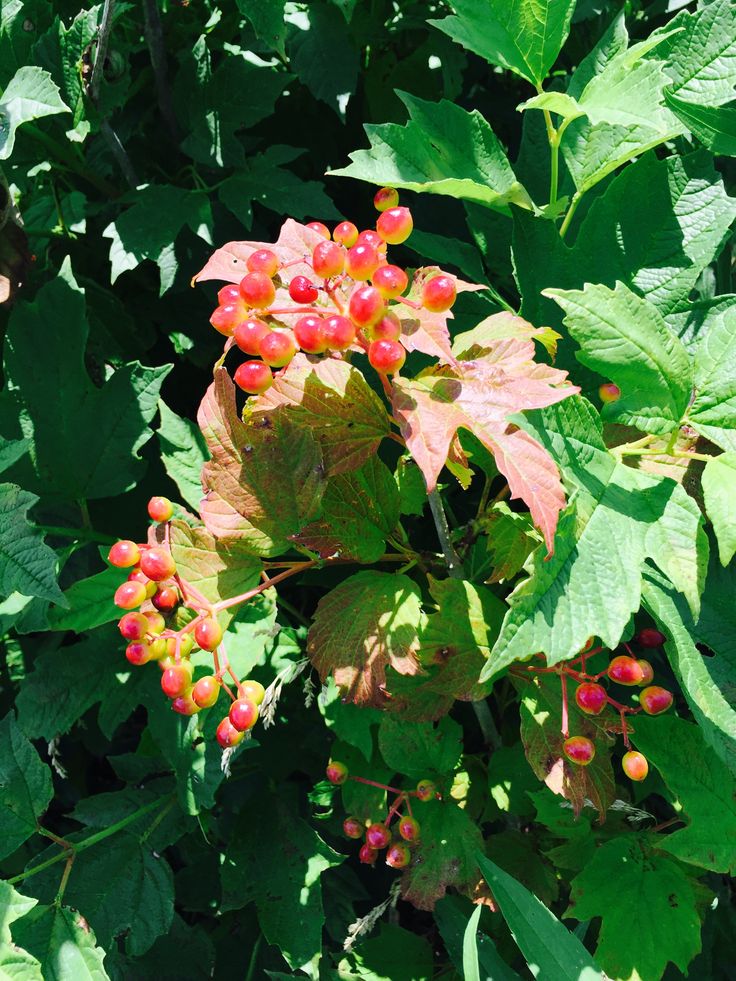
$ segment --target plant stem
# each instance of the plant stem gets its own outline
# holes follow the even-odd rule
[[[450,577],[460,579],[464,578],[462,565],[451,541],[449,527],[438,489],[435,487],[428,495],[431,510],[441,547],[447,566]]]
[[[489,706],[485,700],[471,702],[472,706],[482,733],[485,745],[494,749],[498,749],[501,745],[501,738],[494,721]]]
[[[90,96],[96,103],[98,99],[103,67],[106,56],[108,43],[112,25],[114,9],[114,0],[105,0],[96,48],[93,68],[89,84]]]
[[[576,191],[572,199],[560,229],[560,237],[564,238],[577,208],[582,197],[582,192]]]
[[[269,579],[261,585],[230,599],[221,601],[212,606],[212,612],[216,613],[247,601],[287,578],[297,573],[312,567],[317,564],[320,560],[312,560],[302,564],[297,567],[293,567],[286,570]]]

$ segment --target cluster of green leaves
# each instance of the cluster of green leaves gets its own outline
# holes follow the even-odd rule
[[[733,880],[736,833],[736,650],[734,643],[736,448],[736,305],[732,277],[736,134],[736,9],[731,1],[618,0],[337,0],[74,5],[12,0],[0,11],[0,298],[4,303],[0,429],[0,975],[16,979],[271,977],[382,979],[569,977],[725,979],[734,960]],[[464,279],[452,317],[414,313],[401,319],[408,365],[387,394],[365,362],[297,357],[268,393],[241,405],[230,379],[231,360],[211,374],[223,341],[207,325],[215,290],[193,278],[236,281],[253,239],[301,250],[301,220],[374,222],[372,186],[399,187],[417,228],[396,256],[403,266],[438,264]],[[226,616],[228,656],[237,673],[276,687],[273,722],[224,759],[213,737],[220,712],[184,718],[169,712],[153,667],[133,669],[124,658],[111,596],[122,576],[103,561],[116,537],[144,538],[145,500],[163,492],[180,503],[170,542],[181,574],[213,603],[255,586],[268,560],[315,558],[310,567]],[[596,740],[595,763],[576,769],[562,757],[560,682],[555,674],[528,675],[523,663],[540,651],[551,666],[574,658],[593,634],[611,651],[651,624],[666,634],[664,650],[646,653],[676,702],[668,717],[634,719],[631,742],[651,763],[642,785],[623,778],[615,727],[570,708],[570,730]],[[423,833],[405,872],[361,866],[340,828],[346,814],[377,821],[387,814],[386,784],[409,789],[424,777],[436,782],[441,799],[413,805]],[[371,782],[332,787],[321,778],[330,756]],[[621,399],[602,406],[597,389],[604,380],[620,387]],[[192,658],[199,674],[212,662],[202,651]],[[587,666],[603,672],[605,651]]]

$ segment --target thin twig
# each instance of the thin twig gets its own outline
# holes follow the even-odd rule
[[[99,93],[102,76],[113,20],[115,0],[105,0],[97,42],[94,63],[89,84],[89,96],[96,104],[99,98]]]
[[[464,578],[462,565],[451,541],[449,527],[438,489],[435,487],[428,495],[431,510],[441,547],[447,566],[450,577],[460,579]]]
[[[166,54],[163,31],[157,3],[157,0],[144,0],[143,6],[144,12],[144,31],[156,83],[157,97],[159,109],[173,140],[178,143],[178,129],[167,76]]]

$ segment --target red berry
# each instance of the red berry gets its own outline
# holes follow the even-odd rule
[[[407,845],[401,842],[394,842],[389,846],[386,856],[386,864],[393,868],[400,869],[406,867],[409,863],[411,859],[411,854]]]
[[[151,601],[155,608],[163,613],[169,614],[177,607],[180,601],[179,590],[172,586],[163,586],[156,590],[151,599]]]
[[[217,295],[219,305],[234,304],[240,304],[242,307],[242,302],[238,286],[234,284],[228,284],[220,289]]]
[[[650,662],[644,659],[637,659],[643,673],[642,681],[639,682],[640,686],[646,686],[654,679],[654,669]]]
[[[378,253],[374,247],[368,244],[356,244],[347,251],[345,265],[347,274],[356,281],[365,281],[370,279],[380,265],[380,259]]]
[[[368,358],[371,365],[378,371],[385,374],[393,374],[399,371],[405,362],[406,355],[403,347],[397,341],[383,340],[371,342],[368,349]]]
[[[253,272],[247,274],[240,282],[239,287],[242,298],[248,307],[261,309],[269,306],[275,298],[275,287],[271,278],[264,273]]]
[[[246,315],[246,309],[241,299],[239,302],[220,305],[215,309],[210,318],[210,323],[217,331],[226,336],[231,336],[236,326]]]
[[[408,816],[403,816],[399,823],[399,835],[405,840],[411,842],[420,839],[420,827],[419,822],[412,817]]]
[[[381,238],[390,245],[402,244],[409,236],[413,228],[413,221],[410,210],[405,207],[393,207],[383,212],[379,217],[376,224],[376,229]]]
[[[171,501],[164,497],[152,497],[148,503],[148,512],[149,516],[153,521],[160,522],[166,522],[170,520],[173,515],[173,505]]]
[[[253,702],[258,706],[262,705],[265,695],[265,689],[259,682],[251,679],[248,679],[241,682],[237,689],[240,697],[247,699]]]
[[[145,664],[152,659],[152,653],[149,645],[144,641],[132,641],[127,647],[125,653],[127,660],[132,664],[137,666]]]
[[[454,303],[457,295],[455,279],[448,275],[443,274],[431,277],[424,285],[422,289],[422,305],[431,312],[443,312],[449,310]]]
[[[620,388],[616,384],[609,382],[601,385],[598,390],[601,401],[605,404],[611,403],[616,401],[620,398],[621,392]]]
[[[210,708],[215,704],[219,696],[220,690],[220,684],[215,676],[204,676],[195,683],[192,690],[192,697],[195,703],[201,708]]]
[[[166,628],[166,622],[164,618],[159,612],[149,611],[144,614],[146,618],[149,632],[156,635],[160,634]]]
[[[643,670],[638,661],[631,657],[626,655],[620,655],[613,658],[608,667],[607,672],[609,678],[619,684],[627,686],[636,686],[642,681],[644,674]]]
[[[665,635],[658,630],[653,628],[644,628],[635,636],[635,641],[645,648],[655,648],[660,647],[665,643],[666,639]]]
[[[391,834],[385,824],[379,822],[370,825],[367,829],[365,835],[366,842],[371,848],[380,849],[387,847],[391,840]]]
[[[622,768],[626,776],[633,781],[641,781],[645,779],[648,774],[648,761],[644,755],[636,751],[629,751],[622,757]]]
[[[324,322],[322,318],[310,315],[306,315],[298,319],[294,327],[294,335],[297,343],[303,351],[314,354],[323,353],[327,346],[324,328]]]
[[[229,719],[234,728],[242,732],[250,730],[255,724],[258,718],[259,712],[257,705],[249,699],[243,698],[238,698],[232,704],[229,711]]]
[[[176,564],[171,554],[167,549],[158,546],[154,546],[142,552],[140,564],[141,569],[146,576],[153,581],[158,582],[171,578],[176,573]]]
[[[140,551],[137,545],[133,542],[129,540],[122,540],[114,544],[111,548],[108,554],[108,561],[114,566],[120,568],[129,568],[137,565],[140,558]]]
[[[331,350],[340,351],[345,350],[351,346],[355,341],[356,331],[355,327],[351,320],[341,315],[334,315],[326,320],[324,326],[324,334],[327,346]]]
[[[197,623],[194,630],[194,634],[196,642],[202,650],[213,651],[218,647],[222,640],[223,632],[222,628],[218,622],[214,617],[207,617]]]
[[[256,318],[247,318],[239,323],[235,328],[233,336],[237,347],[244,353],[251,356],[258,355],[260,342],[265,335],[269,333],[270,329],[267,324]]]
[[[315,248],[312,255],[312,264],[315,274],[323,279],[327,279],[338,275],[343,271],[345,262],[345,252],[336,242],[325,241],[318,244]]]
[[[261,394],[269,389],[273,383],[273,377],[270,367],[262,361],[251,360],[242,363],[235,371],[233,377],[234,382],[240,389],[248,394],[254,395]]]
[[[355,817],[346,817],[343,823],[343,831],[346,836],[353,839],[358,839],[362,837],[364,828],[361,822]]]
[[[369,332],[371,340],[385,340],[394,341],[398,340],[401,334],[401,323],[397,315],[389,310],[385,314],[377,323],[373,325]]]
[[[378,855],[378,851],[367,844],[363,844],[360,849],[359,854],[359,861],[364,864],[374,865]]]
[[[338,761],[331,761],[326,768],[326,775],[328,780],[335,785],[343,784],[348,779],[348,768],[342,763]]]
[[[177,713],[186,716],[190,716],[199,712],[200,708],[193,699],[192,694],[192,689],[190,686],[183,694],[178,696],[172,700],[171,709]]]
[[[118,624],[119,630],[123,638],[132,641],[142,640],[145,636],[149,629],[149,622],[144,614],[135,612],[124,614]]]
[[[246,261],[246,265],[249,272],[263,274],[271,278],[279,271],[280,263],[278,256],[272,251],[268,249],[259,249],[252,253]]]
[[[292,300],[301,304],[311,304],[317,299],[319,292],[317,288],[311,280],[301,274],[293,278],[289,284],[289,294]]]
[[[131,610],[139,606],[146,598],[146,588],[141,582],[129,582],[127,581],[119,586],[114,595],[114,603],[119,607],[126,610]]]
[[[389,209],[394,208],[398,205],[399,197],[399,193],[395,188],[383,187],[376,192],[373,201],[375,207],[379,212],[383,212]]]
[[[408,283],[408,276],[400,267],[388,264],[378,268],[374,273],[372,277],[372,283],[379,291],[385,299],[392,299],[401,295],[407,287]]]
[[[659,686],[650,686],[642,690],[639,695],[639,702],[644,712],[649,715],[657,715],[661,714],[669,709],[673,703],[673,696],[671,692]]]
[[[386,244],[378,233],[374,230],[369,229],[360,232],[356,242],[357,245],[371,245],[379,254],[386,251]]]
[[[563,751],[566,757],[572,762],[578,765],[585,766],[589,765],[592,761],[595,755],[595,747],[592,741],[586,737],[580,736],[574,736],[565,740],[563,744]]]
[[[352,247],[356,242],[359,234],[358,229],[352,222],[345,221],[338,224],[333,231],[333,237],[334,241],[348,248]]]
[[[577,705],[584,713],[592,715],[597,715],[601,713],[607,704],[607,697],[605,689],[599,684],[590,682],[586,682],[578,686],[575,692],[575,700]]]
[[[367,328],[378,322],[383,316],[386,310],[386,303],[378,290],[372,286],[363,286],[353,292],[349,301],[349,316],[358,327]]]
[[[152,582],[147,576],[146,577],[139,567],[137,567],[131,571],[127,578],[131,582],[139,582],[144,586],[146,593],[146,598],[150,598],[156,593],[156,583]]]
[[[162,689],[167,696],[171,698],[175,698],[181,695],[191,686],[193,670],[191,663],[185,659],[164,669],[161,676],[161,685]]]
[[[424,779],[417,784],[416,791],[416,795],[419,800],[423,802],[427,802],[435,798],[436,794],[436,788],[434,783],[430,780]]]
[[[314,221],[307,224],[306,227],[316,232],[326,239],[330,239],[330,233],[328,228],[322,223],[317,221]]]
[[[259,353],[265,364],[278,368],[283,367],[291,361],[296,353],[297,347],[293,335],[289,332],[281,330],[273,330],[263,337],[259,346]]]
[[[244,739],[244,733],[234,728],[227,716],[219,724],[216,731],[216,738],[219,745],[224,749],[231,748],[239,744]]]

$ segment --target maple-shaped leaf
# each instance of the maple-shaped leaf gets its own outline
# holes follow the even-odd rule
[[[421,306],[423,286],[428,280],[438,275],[447,275],[437,266],[421,267],[415,271],[410,288],[406,298],[411,304],[420,304],[418,308],[399,302],[391,306],[391,310],[398,316],[401,324],[401,342],[408,351],[419,351],[445,362],[455,363],[447,323],[453,316],[451,311],[436,313],[428,310]],[[458,293],[488,289],[483,284],[471,284],[452,276]]]
[[[551,552],[559,513],[565,505],[565,497],[556,463],[539,442],[510,422],[509,417],[526,409],[545,407],[565,399],[579,390],[566,382],[568,373],[534,361],[533,340],[511,337],[493,342],[482,358],[449,366],[437,366],[422,373],[414,380],[399,378],[394,381],[393,408],[407,446],[423,473],[429,491],[434,489],[459,428],[471,431],[494,456],[497,467],[508,480],[511,496],[525,501]]]
[[[307,651],[322,680],[332,674],[346,701],[380,706],[386,702],[386,670],[388,665],[401,674],[416,674],[420,669],[416,655],[422,618],[419,587],[405,575],[364,570],[348,578],[320,600],[308,636]]]
[[[284,373],[275,378],[272,387],[264,394],[247,402],[246,416],[256,424],[263,412],[269,413],[280,407],[286,407],[286,415],[298,425],[311,431],[321,448],[327,473],[332,475],[356,469],[374,457],[381,439],[390,434],[390,420],[381,400],[369,386],[361,372],[344,361],[329,358],[313,363],[303,354],[297,354]]]
[[[455,358],[462,361],[473,360],[493,349],[494,343],[506,338],[525,338],[536,339],[544,348],[553,361],[557,352],[557,343],[561,335],[550,327],[535,327],[522,317],[506,311],[502,311],[486,318],[473,328],[455,336],[452,345],[452,352]]]
[[[321,234],[292,219],[287,219],[282,226],[277,241],[273,243],[250,241],[230,242],[215,251],[203,268],[193,278],[192,283],[215,280],[237,283],[248,273],[246,261],[253,252],[266,248],[274,252],[283,263],[294,262],[289,268],[289,279],[297,275],[304,275],[311,278],[314,274],[311,265],[294,261],[310,257],[316,245],[324,240]]]
[[[563,753],[561,680],[557,675],[536,675],[516,681],[521,698],[521,736],[528,762],[534,772],[554,793],[559,794],[570,802],[576,814],[580,813],[586,800],[590,800],[599,812],[601,824],[605,819],[607,810],[615,798],[615,782],[607,743],[611,741],[606,732],[605,723],[613,721],[613,716],[608,711],[599,717],[582,714],[573,700],[574,683],[568,681],[570,733],[591,738],[597,748],[594,760],[587,766],[580,766],[569,762]]]
[[[211,456],[202,471],[202,481],[205,491],[200,510],[205,526],[216,538],[239,539],[257,555],[275,555],[289,548],[289,538],[317,515],[326,480],[320,447],[310,431],[297,425],[281,410],[261,414],[256,422],[244,425],[238,414],[233,383],[226,369],[219,368],[200,405],[198,420]]]

